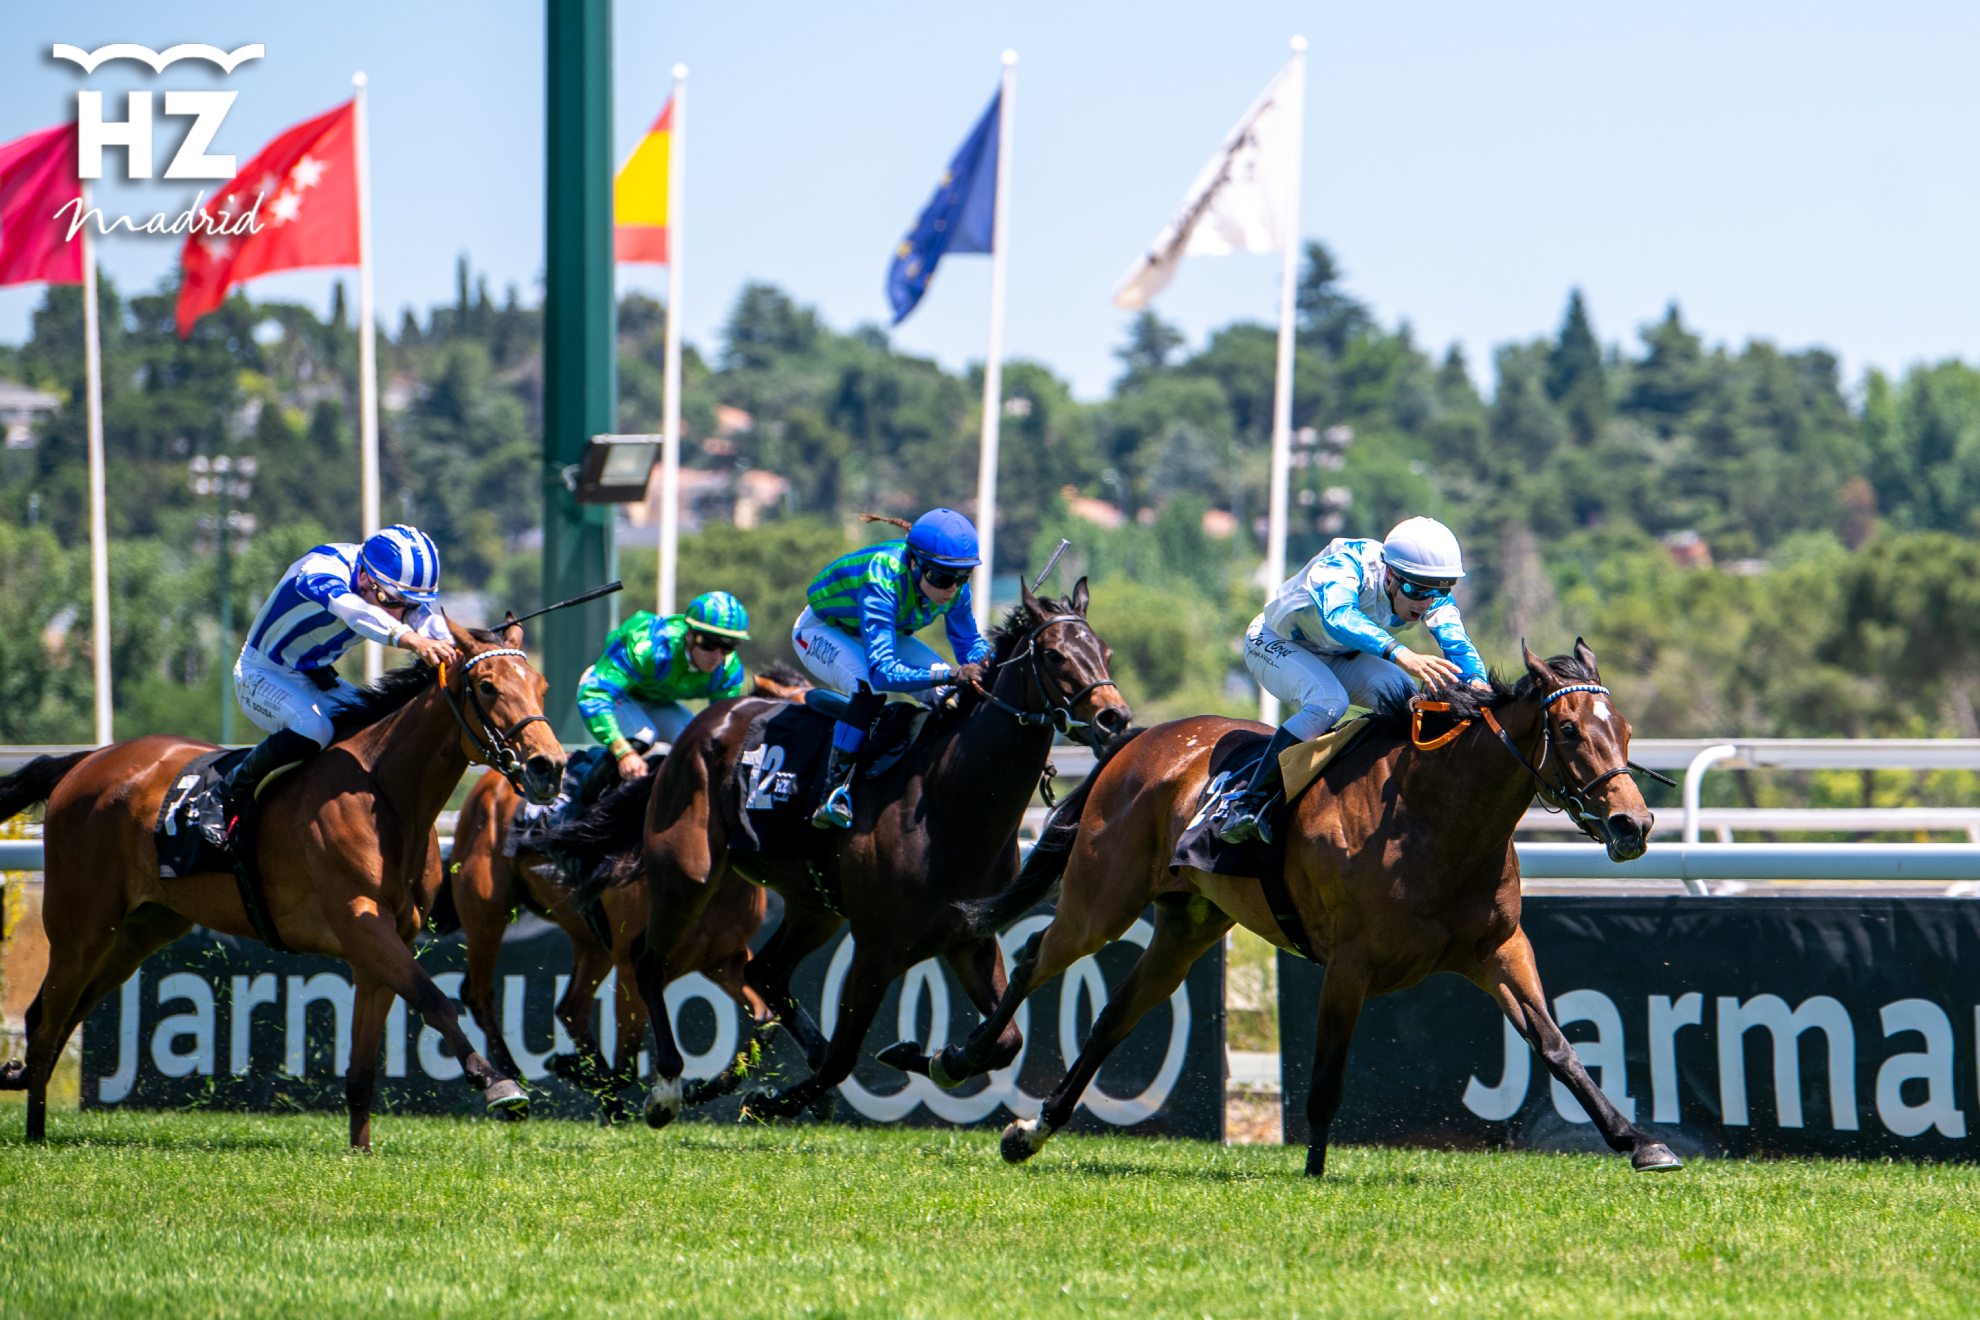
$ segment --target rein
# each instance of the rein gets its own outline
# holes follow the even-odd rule
[[[1558,758],[1559,780],[1550,782],[1541,772],[1553,748],[1553,723],[1545,717],[1546,709],[1563,696],[1573,693],[1610,694],[1608,687],[1593,683],[1576,683],[1557,688],[1540,698],[1542,739],[1538,761],[1529,760],[1497,719],[1491,707],[1479,706],[1480,716],[1499,741],[1535,782],[1543,809],[1567,813],[1581,831],[1596,842],[1605,844],[1602,818],[1592,810],[1586,798],[1613,777],[1640,773],[1674,788],[1676,781],[1629,760],[1582,783],[1574,782],[1564,758]],[[1412,745],[1422,751],[1437,750],[1453,741],[1474,723],[1471,719],[1460,720],[1452,730],[1427,741],[1422,736],[1422,713],[1451,711],[1451,702],[1412,700]]]
[[[1091,729],[1090,722],[1076,719],[1071,712],[1073,706],[1099,688],[1117,686],[1111,678],[1096,680],[1056,703],[1047,691],[1039,669],[1036,648],[1037,639],[1047,628],[1062,624],[1078,624],[1098,639],[1097,633],[1083,616],[1073,612],[1049,617],[1036,625],[1027,633],[1021,649],[1002,661],[995,662],[990,668],[1001,669],[1022,659],[1030,660],[1029,673],[1033,690],[1044,709],[1039,711],[1026,710],[1001,699],[985,686],[978,691],[987,702],[1011,715],[1024,727],[1049,726],[1070,737],[1075,730]]]
[[[513,744],[523,729],[536,722],[548,723],[547,717],[541,714],[526,716],[506,731],[498,731],[471,683],[464,682],[464,692],[486,736],[476,730],[469,724],[447,685],[446,665],[442,664],[437,671],[439,688],[451,712],[483,758],[483,762],[498,770],[520,792],[524,791],[522,779],[522,762]],[[527,661],[527,653],[515,648],[494,648],[473,654],[462,663],[461,670],[464,675],[482,661],[499,657],[513,657]]]

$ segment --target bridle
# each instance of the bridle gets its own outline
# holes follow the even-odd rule
[[[1552,720],[1547,715],[1548,708],[1559,699],[1575,692],[1609,696],[1608,687],[1594,683],[1572,683],[1555,689],[1540,697],[1542,738],[1539,756],[1531,762],[1501,725],[1491,707],[1479,707],[1481,719],[1536,784],[1543,809],[1564,813],[1593,841],[1607,846],[1609,842],[1606,820],[1589,805],[1588,797],[1609,780],[1622,775],[1642,774],[1673,788],[1676,782],[1660,773],[1628,760],[1583,782],[1575,782],[1565,757],[1555,757],[1557,777],[1551,781],[1540,771],[1549,761],[1555,738]],[[1450,703],[1417,699],[1412,701],[1412,744],[1420,750],[1436,750],[1453,740],[1473,722],[1463,719],[1453,729],[1428,741],[1421,736],[1422,713],[1451,710]]]
[[[481,756],[484,763],[498,770],[519,792],[523,792],[522,761],[515,744],[520,733],[534,722],[549,722],[544,714],[527,715],[505,731],[498,731],[474,687],[465,677],[478,663],[499,657],[515,657],[527,663],[527,654],[520,649],[501,647],[477,652],[462,661],[463,690],[484,732],[478,732],[468,722],[448,686],[445,663],[438,667],[438,684],[450,710]]]
[[[1029,673],[1032,690],[1044,709],[1031,712],[998,698],[987,684],[978,690],[986,701],[1013,716],[1022,727],[1049,726],[1070,737],[1077,730],[1092,730],[1091,722],[1077,719],[1072,712],[1072,707],[1100,688],[1117,686],[1112,678],[1102,678],[1055,702],[1048,691],[1038,663],[1037,642],[1044,630],[1057,625],[1076,625],[1085,629],[1099,642],[1098,634],[1084,617],[1075,612],[1047,617],[1026,634],[1021,649],[988,667],[999,670],[1020,660],[1029,660]],[[1099,751],[1098,737],[1095,733],[1087,740]]]

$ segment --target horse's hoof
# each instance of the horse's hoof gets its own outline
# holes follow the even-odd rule
[[[951,1046],[928,1058],[926,1071],[930,1079],[940,1088],[952,1090],[958,1088],[977,1074],[977,1070],[972,1068],[956,1047]]]
[[[1632,1166],[1636,1172],[1654,1172],[1675,1171],[1683,1168],[1682,1161],[1663,1143],[1649,1142],[1638,1147],[1632,1154]]]
[[[584,1086],[590,1085],[589,1069],[584,1066],[584,1062],[576,1054],[554,1054],[545,1060],[545,1068],[551,1075],[575,1085]]]
[[[484,1090],[484,1100],[487,1110],[493,1117],[506,1121],[518,1121],[526,1119],[529,1114],[529,1099],[526,1092],[513,1080],[501,1079]]]
[[[665,1127],[681,1113],[683,1099],[683,1085],[680,1077],[668,1078],[655,1079],[644,1106],[644,1118],[649,1127],[657,1130]]]
[[[1022,1119],[1013,1122],[1004,1129],[1000,1143],[1000,1151],[1005,1161],[1012,1164],[1022,1163],[1037,1153],[1051,1136],[1053,1129],[1043,1124],[1042,1120]]]
[[[910,1040],[901,1040],[879,1051],[874,1057],[881,1063],[907,1073],[930,1075],[931,1059],[921,1049],[917,1042]]]
[[[0,1064],[0,1090],[24,1090],[27,1086],[25,1062],[19,1060],[9,1060]]]
[[[630,1106],[623,1097],[613,1094],[602,1100],[599,1107],[599,1124],[604,1127],[612,1127],[630,1120],[632,1113]]]
[[[760,1091],[745,1100],[742,1112],[744,1118],[766,1121],[786,1119],[794,1116],[804,1108],[806,1102],[788,1091]]]

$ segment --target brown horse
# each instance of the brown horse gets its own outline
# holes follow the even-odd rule
[[[598,1097],[605,1118],[625,1117],[618,1093],[637,1081],[637,1058],[646,1024],[647,1003],[637,992],[631,949],[644,926],[647,895],[643,875],[599,895],[604,927],[615,934],[610,943],[601,940],[582,908],[578,888],[555,861],[525,847],[510,855],[506,842],[523,799],[504,776],[492,769],[469,791],[456,828],[448,889],[467,947],[463,1000],[486,1036],[490,1061],[513,1077],[518,1072],[504,1038],[494,974],[501,941],[518,907],[528,908],[556,924],[571,941],[573,961],[568,985],[555,1010],[574,1044],[574,1053],[553,1055],[548,1070]],[[750,941],[761,924],[767,907],[764,891],[737,878],[725,884],[671,952],[669,962],[678,977],[700,971],[732,997],[761,1025],[771,1016],[760,994],[744,980]],[[616,1066],[607,1060],[593,1028],[592,1002],[604,978],[616,969]],[[627,850],[636,857],[640,842],[635,818]]]
[[[1003,989],[1003,966],[994,932],[973,931],[953,903],[1002,889],[1015,873],[1016,831],[1047,761],[1054,729],[1088,728],[1095,743],[1126,730],[1129,711],[1106,672],[1110,652],[1085,618],[1089,591],[1083,578],[1066,600],[1041,601],[1028,587],[1002,627],[993,632],[990,689],[966,694],[959,715],[939,715],[892,770],[861,785],[852,829],[818,834],[801,854],[732,851],[718,797],[734,779],[750,722],[768,712],[767,703],[747,699],[710,706],[682,735],[656,778],[645,822],[650,911],[637,966],[641,992],[653,1003],[673,972],[667,953],[732,874],[780,890],[787,910],[777,934],[759,957],[787,982],[789,969],[849,920],[854,949],[835,1028],[809,1078],[749,1100],[749,1112],[766,1118],[794,1115],[848,1076],[889,984],[917,962],[940,955],[981,1011],[988,1011]],[[682,1060],[665,1013],[652,1014],[656,1078],[645,1107],[649,1125],[665,1126],[683,1103]],[[1016,1056],[1022,1039],[1007,1027],[992,1051],[1001,1062]],[[773,999],[787,1022],[803,1023],[802,1015]]]
[[[452,1047],[491,1112],[515,1118],[527,1113],[522,1089],[473,1050],[448,999],[415,961],[410,944],[442,878],[434,821],[471,759],[504,765],[533,799],[555,795],[565,757],[543,716],[544,679],[527,663],[519,625],[498,634],[450,626],[463,661],[435,672],[415,664],[395,670],[336,716],[336,738],[328,748],[267,787],[258,856],[269,921],[280,939],[295,951],[343,957],[352,967],[356,990],[346,1091],[352,1146],[369,1150],[371,1110],[381,1035],[393,995],[403,997]],[[0,782],[0,820],[46,800],[44,921],[49,947],[48,970],[27,1016],[27,1059],[0,1067],[0,1087],[29,1091],[26,1137],[37,1142],[45,1136],[47,1083],[61,1048],[95,1003],[126,980],[148,954],[198,925],[235,937],[257,937],[233,876],[223,871],[162,880],[153,833],[163,799],[181,768],[213,746],[156,734],[62,757],[41,757]]]
[[[1317,1056],[1308,1100],[1310,1176],[1324,1173],[1328,1131],[1340,1100],[1350,1039],[1365,998],[1405,988],[1438,970],[1459,973],[1483,988],[1590,1113],[1611,1149],[1629,1152],[1638,1171],[1680,1167],[1669,1148],[1630,1125],[1593,1082],[1549,1014],[1530,946],[1520,927],[1521,885],[1513,831],[1537,791],[1621,861],[1643,854],[1653,823],[1627,762],[1630,728],[1602,687],[1593,652],[1577,639],[1574,655],[1543,661],[1523,648],[1527,673],[1514,688],[1497,682],[1488,696],[1466,686],[1380,712],[1369,735],[1339,756],[1294,806],[1277,901],[1260,880],[1169,867],[1177,841],[1199,806],[1214,751],[1228,739],[1263,731],[1263,725],[1212,717],[1185,719],[1137,732],[1059,810],[1013,887],[987,902],[968,905],[974,931],[992,930],[1059,884],[1057,915],[1018,957],[1002,1000],[969,1040],[938,1055],[931,1076],[952,1082],[984,1069],[996,1036],[1026,995],[1120,935],[1152,901],[1156,910],[1154,936],[1118,991],[1098,1016],[1079,1058],[1033,1120],[1014,1121],[1003,1133],[1002,1154],[1013,1163],[1029,1158],[1065,1123],[1106,1057],[1149,1009],[1170,997],[1190,965],[1236,923],[1327,967],[1318,1015]],[[1449,738],[1421,736],[1423,713],[1450,721]]]

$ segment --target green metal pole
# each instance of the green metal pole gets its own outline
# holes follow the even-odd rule
[[[547,0],[547,104],[544,503],[544,599],[555,601],[615,577],[617,562],[610,506],[580,506],[563,475],[580,461],[589,436],[616,431],[615,308],[613,301],[610,0]],[[540,642],[550,688],[545,707],[560,738],[579,743],[586,737],[575,707],[576,682],[609,631],[612,604],[604,598],[545,618]]]

